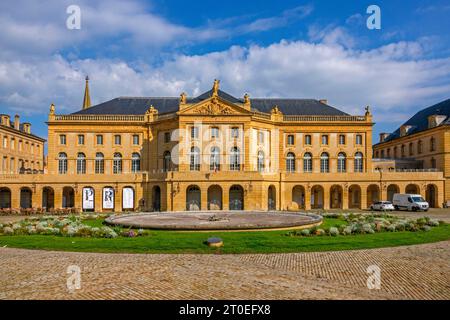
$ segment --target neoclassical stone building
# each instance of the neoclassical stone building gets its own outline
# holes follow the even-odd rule
[[[392,133],[384,133],[380,134],[380,142],[374,145],[374,155],[377,159],[375,168],[385,169],[385,171],[402,169],[407,170],[423,169],[423,170],[443,172],[445,180],[445,200],[450,200],[450,99],[449,99],[419,111],[399,128]],[[429,188],[426,193],[433,193]]]
[[[399,192],[412,191],[426,195],[428,189],[433,189],[433,206],[440,206],[444,198],[444,176],[442,171],[424,172],[402,172],[374,170],[372,158],[372,116],[368,107],[363,115],[349,115],[327,104],[327,100],[297,99],[251,98],[247,95],[238,98],[219,90],[219,81],[215,81],[212,89],[196,97],[188,97],[184,92],[178,97],[120,97],[91,107],[87,81],[83,109],[71,114],[58,114],[55,106],[51,105],[48,120],[48,166],[46,174],[8,176],[0,178],[0,192],[4,198],[10,196],[12,207],[19,207],[21,190],[30,190],[33,194],[28,206],[49,208],[72,207],[98,211],[144,210],[270,210],[292,210],[318,208],[366,208],[374,201],[391,197],[394,189]]]

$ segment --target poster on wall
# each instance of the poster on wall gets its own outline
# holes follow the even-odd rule
[[[83,188],[83,195],[82,193],[83,198],[82,205],[84,210],[93,210],[94,208],[94,192],[93,188],[87,187],[88,188]]]
[[[103,190],[103,208],[106,209],[114,209],[114,189],[110,187],[105,187]]]
[[[134,209],[134,189],[130,187],[127,187],[123,188],[122,204],[122,208],[125,209]]]

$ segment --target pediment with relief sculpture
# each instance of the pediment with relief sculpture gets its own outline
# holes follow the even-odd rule
[[[213,97],[203,101],[194,105],[190,106],[183,110],[178,113],[185,115],[204,115],[209,116],[232,115],[249,114],[248,110],[247,110],[242,107],[228,102],[221,99],[217,97]]]

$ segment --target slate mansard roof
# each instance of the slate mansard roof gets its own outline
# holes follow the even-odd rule
[[[153,105],[161,114],[177,112],[179,107],[179,97],[118,97],[72,114],[110,114],[120,115],[118,114],[136,115],[145,114],[150,105]],[[317,100],[311,99],[294,99],[272,98],[250,98],[252,110],[269,113],[276,104],[282,112],[287,115],[348,115],[348,114]],[[197,103],[212,96],[212,89],[196,97],[187,98],[187,104]],[[232,103],[243,103],[243,99],[239,99],[223,91],[219,90],[218,95],[222,98]]]
[[[421,110],[402,125],[412,126],[410,130],[408,130],[408,135],[420,132],[428,129],[428,117],[432,115],[444,115],[448,117],[438,126],[450,125],[450,99],[448,99],[434,105]],[[400,127],[386,138],[383,142],[387,142],[396,139],[400,137]]]

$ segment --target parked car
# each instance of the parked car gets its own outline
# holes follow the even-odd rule
[[[393,203],[394,207],[396,210],[405,209],[409,211],[428,211],[429,207],[428,201],[427,203],[420,194],[401,194],[397,193],[393,195]]]
[[[389,201],[379,201],[374,203],[370,206],[371,211],[372,210],[385,211],[393,211],[394,209],[394,205]]]

